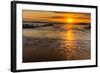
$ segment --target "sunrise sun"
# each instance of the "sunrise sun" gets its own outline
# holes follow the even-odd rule
[[[72,23],[73,21],[73,19],[72,18],[68,18],[67,21],[68,23]]]

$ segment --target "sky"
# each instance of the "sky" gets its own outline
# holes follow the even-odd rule
[[[72,12],[62,12],[58,11],[60,12],[56,11],[58,12],[54,11],[41,11],[37,10],[39,11],[35,10],[23,10],[22,13],[22,20],[25,21],[31,21],[35,22],[33,21],[39,22],[37,21],[42,22],[51,22],[64,23],[90,23],[91,21],[91,14],[90,13],[86,13]]]

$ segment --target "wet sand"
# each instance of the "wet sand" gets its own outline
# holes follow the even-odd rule
[[[33,41],[35,42],[31,42],[28,44],[23,44],[23,62],[33,62],[48,61],[53,61],[68,60],[79,60],[86,59],[90,59],[90,49],[89,44],[90,46],[89,42],[91,41],[65,41],[63,40],[49,39],[44,38],[46,39],[36,39],[26,38],[29,39],[32,41]],[[60,42],[61,40],[62,42],[62,43]]]

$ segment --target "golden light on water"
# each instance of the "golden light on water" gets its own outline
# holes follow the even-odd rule
[[[72,30],[68,30],[65,35],[65,39],[68,40],[74,40],[74,35]]]
[[[71,29],[75,27],[74,24],[66,24],[62,26],[63,29],[67,29],[65,30]]]
[[[62,38],[67,41],[67,40],[70,41],[70,40],[74,40],[75,33],[74,35],[74,30],[71,29],[74,27],[74,24],[65,24],[62,28],[66,30],[62,35]]]
[[[63,47],[64,46],[66,47],[62,50],[66,50],[64,52],[66,53],[65,56],[66,59],[71,59],[74,55],[75,57],[76,51],[75,50],[77,49],[73,48],[77,46],[78,45],[74,42],[72,41],[75,40],[75,35],[73,30],[65,30],[67,31],[62,34],[62,38],[64,39],[64,43],[66,44],[62,45],[64,44],[60,45]],[[62,42],[63,44],[63,41]]]
[[[75,36],[74,31],[69,28],[69,30],[67,30],[61,34],[61,38],[67,41],[75,40]],[[64,29],[67,28],[66,26]]]

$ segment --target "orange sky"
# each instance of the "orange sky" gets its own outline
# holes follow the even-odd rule
[[[42,21],[46,22],[44,21],[49,22],[56,22],[69,23],[90,23],[91,21],[90,17],[91,17],[90,13],[85,13],[71,12],[61,12],[47,11],[42,11],[28,10],[23,10],[22,17],[23,21]]]

